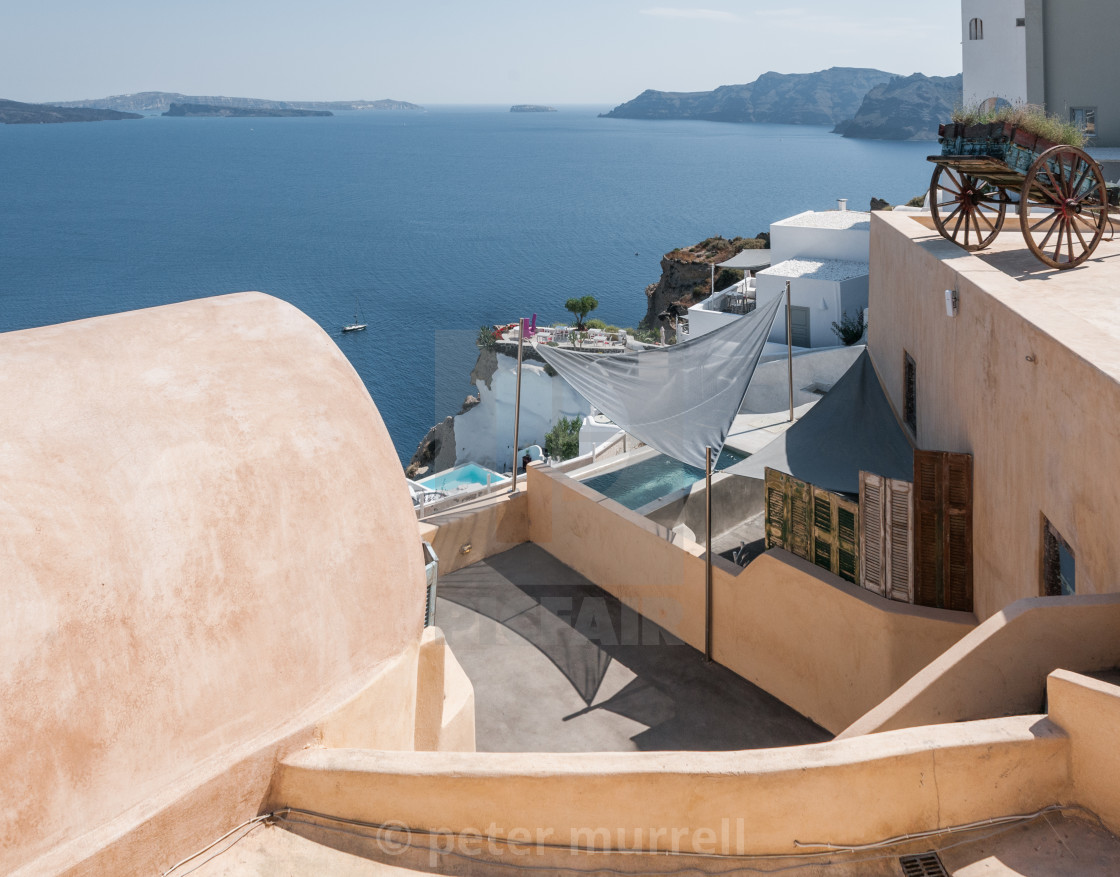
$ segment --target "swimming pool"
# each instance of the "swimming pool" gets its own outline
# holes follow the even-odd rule
[[[704,478],[704,471],[688,465],[667,456],[659,454],[627,466],[587,479],[582,483],[594,490],[617,501],[631,510],[636,509]],[[725,448],[714,467],[718,471],[742,461],[747,457]]]
[[[421,479],[417,483],[432,490],[450,492],[479,487],[509,481],[508,477],[475,463],[466,463],[443,472]]]

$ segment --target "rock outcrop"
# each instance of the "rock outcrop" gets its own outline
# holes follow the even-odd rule
[[[785,74],[767,72],[750,84],[726,85],[707,92],[678,93],[650,90],[602,115],[609,118],[660,119],[694,119],[711,121],[833,125],[853,117],[870,90],[891,80],[894,74],[870,68],[848,68],[834,67],[827,70],[804,74]]]
[[[248,108],[189,103],[171,103],[169,109],[161,115],[176,117],[245,117],[249,118],[266,117],[329,117],[334,115],[332,111],[289,108],[280,109],[272,108]]]
[[[0,100],[0,122],[7,124],[34,124],[131,119],[138,119],[143,117],[134,113],[103,109],[73,108],[19,102],[8,100]]]
[[[950,77],[930,77],[917,73],[907,77],[894,77],[888,82],[871,89],[852,118],[836,125],[834,132],[850,137],[891,140],[936,140],[938,124],[948,121],[955,106],[959,106],[963,98],[962,75]]]
[[[672,322],[660,319],[663,314],[677,314],[711,295],[711,264],[724,261],[746,249],[761,249],[769,246],[769,235],[764,233],[754,238],[737,237],[729,240],[718,236],[707,239],[691,247],[677,249],[665,254],[661,260],[661,278],[646,288],[647,310],[641,326],[656,331],[664,325],[668,340],[676,337]],[[742,272],[724,269],[717,273],[715,287],[718,292],[743,278]]]

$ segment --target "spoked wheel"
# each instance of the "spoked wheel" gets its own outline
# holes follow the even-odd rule
[[[1083,150],[1070,146],[1056,146],[1042,153],[1031,165],[1022,188],[1020,215],[1020,223],[1024,237],[1031,251],[1044,263],[1056,269],[1072,268],[1082,263],[1094,252],[1104,233],[1108,220],[1108,205],[1106,185],[1100,167]]]
[[[938,164],[932,176],[930,190],[930,204],[933,221],[940,234],[968,251],[978,251],[990,245],[1002,227],[1005,218],[1007,199],[1003,189],[951,167]]]

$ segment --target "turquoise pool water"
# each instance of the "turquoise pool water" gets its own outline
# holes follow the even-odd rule
[[[474,463],[468,463],[420,480],[416,482],[432,490],[452,491],[468,487],[484,486],[488,483],[487,478],[494,484],[509,480],[507,477]]]
[[[590,478],[581,483],[633,510],[704,478],[704,471],[680,462],[664,455],[658,455],[625,467]],[[747,458],[729,449],[725,449],[717,462],[715,469],[722,470]]]

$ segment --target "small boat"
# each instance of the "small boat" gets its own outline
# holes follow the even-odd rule
[[[355,308],[356,308],[353,323],[343,326],[341,332],[348,333],[365,330],[367,326],[361,313],[360,306],[358,299],[356,297]]]

